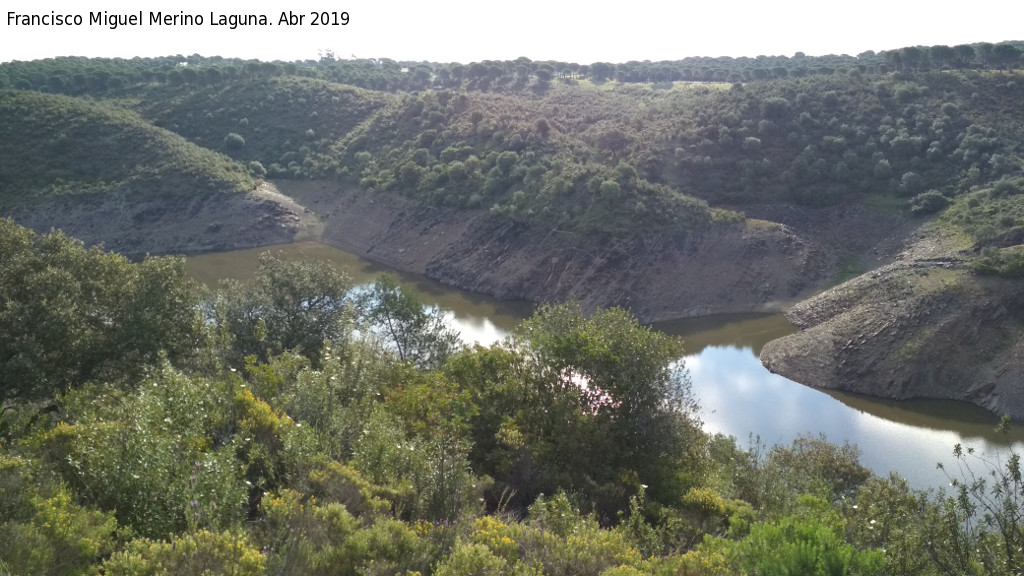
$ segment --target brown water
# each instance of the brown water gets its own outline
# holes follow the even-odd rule
[[[1008,437],[995,434],[996,417],[968,403],[930,400],[890,401],[848,394],[819,391],[766,371],[757,356],[765,343],[795,330],[781,315],[738,314],[656,323],[655,328],[684,338],[687,354],[682,360],[691,377],[694,392],[701,404],[705,430],[736,436],[743,445],[752,434],[769,443],[788,443],[801,434],[825,435],[830,441],[855,443],[862,451],[862,462],[880,475],[895,471],[920,488],[948,486],[948,480],[935,466],[940,461],[955,471],[952,449],[958,443],[976,448],[978,453],[997,460],[1008,458],[1010,448],[1024,451],[1024,426],[1017,426]],[[269,248],[287,258],[307,257],[325,261],[347,270],[356,285],[371,283],[380,273],[390,272],[414,287],[424,301],[449,311],[449,319],[467,342],[493,343],[504,337],[515,325],[532,313],[533,305],[523,302],[502,302],[480,295],[452,289],[417,275],[398,273],[348,253],[322,244],[304,243]],[[190,256],[187,271],[198,280],[212,285],[222,278],[251,279],[259,255],[268,248]]]
[[[405,286],[411,286],[424,302],[451,312],[450,318],[463,334],[464,340],[490,344],[500,339],[533,311],[533,304],[522,301],[500,301],[470,292],[453,289],[419,275],[398,272],[347,252],[320,243],[296,243],[286,245],[192,256],[187,259],[186,270],[194,279],[213,287],[222,279],[234,279],[244,281],[252,278],[257,268],[259,255],[268,251],[280,257],[294,259],[305,257],[330,263],[347,272],[355,286],[370,284],[381,274],[388,273],[398,277]]]

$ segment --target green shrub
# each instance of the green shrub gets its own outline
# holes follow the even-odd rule
[[[936,190],[931,190],[914,196],[909,202],[911,213],[917,215],[925,215],[934,213],[945,209],[949,204],[949,199],[945,197],[942,193]]]
[[[230,574],[236,576],[259,576],[266,573],[266,559],[245,535],[233,532],[215,532],[201,530],[180,535],[168,541],[155,541],[145,539],[130,541],[124,550],[115,554],[103,564],[103,573],[112,576],[210,576]]]
[[[227,134],[224,139],[223,143],[225,148],[230,149],[239,149],[245,147],[245,139],[241,135],[232,132]]]
[[[735,568],[746,574],[799,574],[803,576],[836,576],[855,575],[874,576],[882,573],[885,566],[885,557],[882,552],[874,550],[858,550],[843,541],[841,532],[808,518],[786,517],[776,523],[761,522],[751,526],[750,533],[744,540],[724,544],[726,557]],[[700,547],[715,547],[707,539]]]
[[[459,542],[445,560],[439,564],[434,574],[438,576],[462,576],[470,574],[480,576],[503,576],[511,573],[506,560],[495,555],[483,544]]]
[[[117,534],[117,521],[109,514],[75,504],[71,493],[66,487],[60,486],[50,490],[40,482],[29,462],[0,452],[0,572],[7,574],[26,574],[52,576],[92,574],[99,560],[114,550]]]

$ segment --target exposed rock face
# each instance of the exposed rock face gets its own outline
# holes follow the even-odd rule
[[[834,258],[789,227],[762,221],[749,221],[745,224],[716,226],[700,234],[671,236],[639,233],[625,238],[575,236],[556,230],[522,225],[479,211],[450,211],[420,205],[392,195],[373,195],[315,183],[289,184],[286,192],[318,215],[318,240],[399,269],[424,274],[444,284],[505,299],[523,299],[538,302],[577,300],[587,309],[616,306],[629,308],[643,322],[730,312],[777,311],[823,285],[834,271]]]
[[[933,235],[920,238],[894,262],[791,307],[786,316],[802,331],[769,343],[761,351],[761,360],[770,370],[807,385],[897,399],[919,397],[967,400],[999,414],[1024,417],[1024,291],[1019,281],[975,276],[947,243]]]
[[[181,254],[230,250],[290,242],[295,238],[300,220],[300,210],[267,196],[270,188],[266,185],[249,194],[215,192],[211,193],[155,197],[138,194],[111,193],[102,195],[65,197],[33,204],[13,210],[6,214],[19,224],[43,233],[59,228],[67,235],[82,240],[87,246],[102,243],[106,249],[132,256],[151,254]]]
[[[486,219],[469,228],[464,238],[427,264],[426,275],[468,290],[489,292],[501,297],[545,301],[579,300],[587,309],[612,306],[628,308],[644,322],[721,313],[778,310],[824,280],[827,271],[826,260],[822,252],[784,226],[741,225],[717,227],[689,238],[641,235],[625,238],[569,239],[554,231],[523,228]]]

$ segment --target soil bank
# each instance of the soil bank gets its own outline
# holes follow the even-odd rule
[[[1019,281],[975,275],[967,269],[966,254],[959,251],[952,240],[933,228],[924,227],[893,262],[797,304],[785,313],[800,332],[769,342],[761,351],[760,360],[772,371],[806,385],[896,399],[937,398],[969,401],[996,413],[1024,419],[1024,296]]]

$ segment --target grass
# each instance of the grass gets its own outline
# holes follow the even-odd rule
[[[751,229],[763,229],[767,230],[780,228],[782,225],[778,223],[759,219],[753,219],[750,218],[746,219],[747,227]]]

